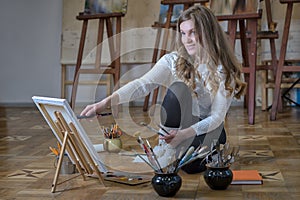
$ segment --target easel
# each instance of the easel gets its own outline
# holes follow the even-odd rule
[[[287,48],[289,37],[290,28],[292,17],[293,7],[294,3],[300,3],[300,0],[280,0],[281,5],[282,4],[287,4],[286,7],[286,11],[282,36],[281,46],[280,50],[280,54],[275,78],[275,84],[273,98],[272,106],[271,111],[270,120],[274,121],[276,119],[279,108],[281,93],[282,74],[285,72],[300,72],[300,67],[296,65],[288,66],[285,65],[285,61],[287,52]],[[294,86],[300,82],[300,78],[298,78],[294,84],[292,84],[288,91],[294,87]],[[285,97],[285,94],[283,94],[283,97]],[[297,102],[292,102],[295,103]]]
[[[184,8],[182,9],[185,10],[192,6],[196,3],[200,3],[203,5],[209,1],[210,0],[162,0],[161,3],[163,5],[168,5],[168,9],[165,23],[157,22],[153,22],[155,23],[151,26],[158,29],[157,30],[156,40],[155,44],[152,59],[152,66],[156,63],[158,59],[162,57],[167,51],[168,40],[170,33],[170,31],[171,27],[174,31],[176,28],[176,23],[171,23],[171,18],[173,13],[173,9],[175,5],[178,5],[183,4]],[[155,105],[157,101],[158,96],[159,88],[156,88],[153,93],[152,101],[152,105]],[[145,98],[144,102],[143,111],[147,111],[149,102],[150,94],[148,94]],[[175,43],[171,44],[171,49],[173,49],[174,45],[174,44]],[[164,29],[164,32],[163,37],[162,35],[162,29]],[[173,33],[173,38],[174,40],[175,36]],[[162,41],[161,41],[161,37],[162,37]],[[160,41],[161,45],[160,47]],[[159,58],[158,56],[159,53]]]
[[[271,61],[262,61],[262,65],[258,66],[257,65],[257,70],[262,70],[261,75],[263,80],[265,80],[262,85],[262,110],[268,110],[267,106],[268,98],[267,91],[270,84],[268,82],[268,77],[269,71],[272,71],[272,77],[274,78],[277,67],[277,59],[276,52],[275,39],[278,39],[279,35],[278,31],[274,30],[276,29],[276,25],[277,23],[273,21],[272,15],[271,4],[270,0],[264,0],[265,2],[265,7],[268,26],[268,31],[262,31],[258,32],[258,33],[258,39],[260,34],[259,33],[267,33],[265,39],[269,39],[271,57]]]
[[[229,41],[233,48],[235,48],[235,40],[240,38],[241,42],[241,46],[243,66],[242,71],[248,84],[248,88],[244,104],[245,108],[247,104],[248,110],[248,123],[252,125],[255,123],[256,85],[256,71],[261,70],[269,70],[276,71],[277,63],[276,54],[275,41],[278,37],[278,32],[274,30],[272,17],[270,0],[265,0],[266,13],[269,31],[262,31],[258,30],[258,22],[262,16],[262,10],[260,9],[241,11],[231,14],[221,14],[215,15],[219,21],[228,21],[228,29]],[[256,63],[257,59],[257,40],[268,39],[270,43],[271,56],[271,60],[270,64],[263,64],[259,65]],[[259,3],[253,0],[246,3],[252,4],[252,3],[256,4]],[[237,25],[239,25],[239,30],[238,32]],[[247,1],[242,1],[245,3]]]
[[[75,102],[79,80],[79,76],[82,72],[82,74],[109,74],[113,75],[114,83],[115,88],[120,78],[120,60],[121,38],[120,34],[121,30],[121,18],[126,14],[122,13],[110,13],[92,14],[80,13],[76,18],[78,20],[83,20],[82,29],[79,47],[74,77],[72,89],[71,102],[71,106],[73,110],[75,107]],[[97,46],[96,53],[95,68],[91,69],[81,69],[82,59],[85,42],[88,23],[88,20],[98,19],[99,21],[98,27]],[[111,64],[105,66],[101,65],[102,44],[103,40],[104,30],[104,21],[106,26],[109,46],[109,51],[111,60]],[[115,28],[115,34],[114,30],[112,19],[116,19]]]
[[[54,112],[56,118],[55,125],[52,127],[55,127],[56,131],[62,142],[62,145],[60,155],[53,182],[51,192],[53,193],[55,192],[60,172],[63,159],[65,152],[67,151],[70,157],[74,162],[78,171],[79,171],[84,181],[85,179],[84,173],[91,174],[95,172],[99,179],[100,183],[104,185],[103,180],[101,173],[90,155],[86,147],[83,143],[77,130],[72,122],[68,124],[61,113],[57,111]]]

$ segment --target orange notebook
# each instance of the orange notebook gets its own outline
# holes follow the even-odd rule
[[[257,170],[232,170],[233,175],[233,179],[231,183],[232,184],[263,184],[263,180],[261,176]]]

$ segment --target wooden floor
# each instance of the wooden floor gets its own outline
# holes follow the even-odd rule
[[[51,186],[55,171],[54,163],[56,159],[54,155],[50,153],[49,146],[56,146],[55,138],[45,121],[35,107],[0,107],[0,199],[97,199],[164,199],[156,194],[149,182],[140,185],[132,186],[105,181],[105,186],[99,183],[98,179],[88,177],[85,181],[78,174],[66,175],[61,175],[56,193],[51,193]],[[226,128],[230,145],[240,145],[240,158],[232,165],[232,169],[257,169],[263,176],[264,181],[263,185],[230,185],[228,189],[223,191],[213,191],[205,184],[202,173],[189,175],[181,171],[179,173],[183,180],[182,187],[173,199],[279,199],[300,199],[300,109],[296,107],[285,108],[283,113],[278,114],[278,121],[270,121],[268,112],[261,111],[257,108],[255,125],[248,125],[246,111],[240,107],[231,107],[226,122]],[[88,128],[92,141],[98,140],[99,124],[86,121],[82,125]],[[130,112],[132,119],[147,120],[145,115],[139,107]],[[112,123],[112,117],[106,117],[102,122],[108,124]],[[128,163],[122,163],[125,167]]]

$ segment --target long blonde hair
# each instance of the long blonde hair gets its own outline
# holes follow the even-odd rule
[[[205,81],[205,84],[210,84],[212,88],[213,94],[217,91],[220,83],[219,76],[216,76],[217,71],[217,67],[220,63],[223,67],[226,76],[225,83],[225,88],[230,94],[235,93],[234,96],[239,99],[244,93],[246,88],[246,83],[241,80],[241,66],[238,62],[224,32],[213,13],[207,8],[203,6],[197,5],[188,9],[181,14],[178,20],[177,27],[178,35],[177,33],[176,45],[179,56],[178,60],[176,64],[177,76],[185,82],[191,89],[195,89],[195,77],[202,78],[196,68],[201,64],[206,64],[209,74]],[[192,20],[194,23],[196,35],[198,36],[198,40],[200,47],[198,50],[198,56],[192,57],[188,54],[181,41],[180,24],[188,20]],[[233,78],[235,82],[235,88],[230,87]]]

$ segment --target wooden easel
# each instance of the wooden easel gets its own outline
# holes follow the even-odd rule
[[[276,121],[277,114],[279,110],[280,101],[281,93],[282,74],[285,72],[300,72],[300,67],[296,65],[288,66],[285,65],[286,56],[287,52],[287,48],[289,37],[290,28],[294,3],[300,3],[300,0],[280,0],[281,5],[282,4],[286,4],[286,12],[284,21],[284,25],[281,44],[280,53],[278,64],[276,71],[275,80],[275,85],[274,89],[273,100],[271,110],[270,120],[274,121],[275,119]],[[299,83],[300,79],[299,78],[290,86],[289,90]]]
[[[85,181],[85,173],[90,175],[94,173],[98,176],[100,183],[104,185],[100,170],[98,168],[90,155],[79,134],[73,123],[71,122],[68,124],[61,113],[57,111],[54,112],[56,119],[54,127],[57,129],[56,131],[62,142],[62,146],[61,148],[60,155],[64,155],[66,151],[67,151],[71,159],[75,164],[77,169]],[[53,194],[56,190],[58,180],[60,172],[63,159],[64,156],[60,156],[58,162],[58,163],[53,181],[51,191]]]
[[[113,75],[114,82],[114,86],[116,86],[120,78],[120,59],[121,37],[121,18],[126,14],[122,13],[110,13],[92,14],[81,13],[75,18],[78,20],[83,20],[82,29],[79,47],[74,77],[72,89],[71,102],[71,106],[74,111],[75,106],[75,102],[79,80],[79,74],[109,74]],[[81,69],[82,59],[85,42],[88,23],[89,20],[93,20],[95,19],[99,19],[98,28],[97,45],[96,54],[95,67],[92,69]],[[104,21],[106,26],[108,39],[110,56],[111,60],[111,64],[107,65],[101,64],[102,45],[104,32]],[[117,20],[114,27],[113,19]]]
[[[173,13],[173,9],[175,5],[178,5],[183,4],[185,10],[197,3],[201,3],[203,5],[209,1],[210,0],[162,0],[161,3],[163,5],[168,5],[168,9],[165,23],[157,22],[156,20],[152,26],[153,28],[157,28],[156,42],[155,43],[152,59],[152,65],[154,65],[160,57],[161,58],[167,52],[168,38],[169,40],[170,31],[168,30],[172,29],[175,30],[176,28],[176,23],[171,23],[171,18]],[[159,88],[158,88],[154,90],[152,100],[152,105],[155,105],[157,101],[158,96]],[[150,94],[145,97],[143,111],[147,111],[148,109]],[[171,50],[174,46],[174,43],[171,44]],[[172,36],[174,40],[175,39],[175,35],[173,34]],[[162,34],[162,29],[164,29],[163,33],[163,37]],[[160,45],[161,42],[161,47]]]
[[[276,54],[275,41],[278,37],[278,32],[272,29],[271,26],[274,23],[272,19],[271,12],[271,7],[270,0],[265,0],[266,13],[267,17],[268,26],[270,30],[264,31],[258,30],[258,22],[262,16],[262,9],[244,12],[241,11],[236,13],[230,14],[220,14],[216,16],[219,21],[228,21],[228,28],[229,42],[234,50],[236,39],[240,39],[241,43],[242,63],[243,64],[242,71],[244,73],[246,82],[248,83],[248,88],[246,96],[244,103],[244,106],[248,108],[248,123],[252,125],[255,123],[256,92],[256,71],[261,70],[269,70],[276,71],[277,63]],[[270,47],[272,60],[270,64],[257,65],[257,40],[268,39],[270,43]],[[238,30],[238,26],[239,24],[239,32]]]

